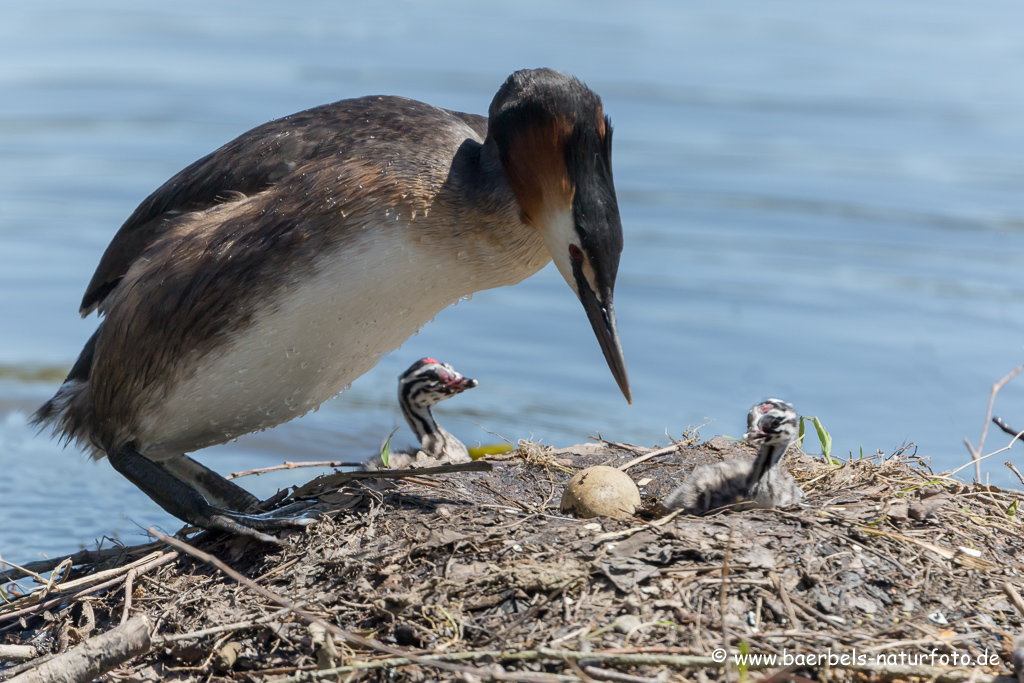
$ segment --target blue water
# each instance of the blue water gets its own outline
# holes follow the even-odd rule
[[[26,415],[51,394],[97,323],[77,317],[77,305],[101,253],[121,222],[144,197],[178,169],[258,123],[332,100],[374,93],[401,94],[452,109],[484,113],[498,85],[514,69],[546,65],[575,73],[600,93],[616,127],[614,165],[626,241],[615,300],[636,402],[629,408],[618,393],[578,302],[552,267],[516,287],[484,292],[449,310],[323,410],[275,430],[202,452],[198,457],[223,473],[289,460],[365,458],[400,421],[394,398],[396,375],[421,355],[437,356],[480,381],[480,387],[440,408],[442,423],[468,443],[530,438],[558,446],[584,441],[592,434],[652,446],[710,419],[701,435],[739,434],[747,407],[764,396],[783,397],[830,428],[836,453],[887,451],[909,441],[940,470],[968,462],[962,438],[979,439],[991,384],[1024,360],[1024,49],[1020,36],[1024,7],[1014,2],[946,3],[885,1],[675,3],[387,3],[183,2],[160,6],[116,0],[88,4],[43,0],[6,8],[0,27],[0,555],[15,562],[70,552],[105,535],[139,543],[147,525],[178,525],[104,463],[95,463],[26,426]],[[1012,424],[1024,424],[1023,377],[1002,390],[995,410]],[[242,481],[261,496],[313,474],[292,472]],[[983,478],[1011,485],[1002,454],[983,462]],[[987,451],[1007,442],[993,431]],[[404,427],[395,441],[412,440]]]

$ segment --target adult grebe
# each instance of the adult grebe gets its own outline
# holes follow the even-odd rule
[[[419,444],[418,450],[408,451],[391,451],[388,464],[391,469],[434,466],[449,463],[471,462],[471,458],[467,448],[462,442],[438,424],[432,414],[432,407],[440,402],[477,386],[477,380],[465,377],[450,365],[431,358],[422,358],[400,375],[398,391],[399,404],[406,421],[416,436]],[[383,463],[382,456],[378,455],[369,459],[365,464],[366,469],[382,469]]]
[[[692,471],[683,484],[670,493],[665,502],[667,509],[682,508],[691,514],[703,514],[711,510],[740,503],[739,509],[783,507],[796,504],[804,498],[804,493],[780,463],[790,444],[797,438],[799,417],[792,405],[777,399],[769,399],[754,406],[747,415],[748,432],[743,437],[749,442],[762,444],[755,461],[734,460],[699,466]]]
[[[611,303],[623,239],[611,168],[611,127],[598,96],[577,79],[547,68],[514,72],[494,96],[487,118],[442,109],[400,97],[364,97],[322,106],[259,126],[182,170],[147,198],[126,221],[106,250],[84,296],[80,312],[105,315],[56,395],[35,414],[36,422],[52,424],[56,433],[93,449],[167,511],[194,525],[270,539],[259,531],[305,522],[243,514],[257,499],[183,454],[296,418],[335,395],[451,303],[476,291],[518,283],[552,260],[581,301],[621,392],[630,400],[630,387]]]

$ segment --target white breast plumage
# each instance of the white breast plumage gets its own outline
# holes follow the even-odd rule
[[[198,361],[189,378],[176,382],[170,393],[149,405],[137,436],[151,460],[169,457],[274,426],[308,412],[373,367],[383,355],[391,352],[448,305],[477,290],[483,280],[491,287],[513,284],[534,273],[545,263],[543,245],[539,239],[525,269],[521,261],[517,269],[503,268],[487,257],[488,245],[452,253],[441,245],[425,245],[416,239],[375,239],[371,230],[360,247],[325,255],[314,276],[286,285],[249,326],[236,333],[230,341]]]

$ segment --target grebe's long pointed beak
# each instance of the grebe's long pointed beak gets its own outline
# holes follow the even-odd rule
[[[631,389],[613,307],[613,295],[622,244],[622,234],[617,210],[614,206],[612,211],[603,210],[607,204],[587,200],[577,192],[573,209],[550,212],[545,223],[544,237],[555,264],[563,277],[582,303],[609,367],[624,397],[632,405]],[[592,217],[581,229],[582,217]]]
[[[573,260],[571,265],[577,292],[611,371],[620,389],[630,406],[632,401],[630,384],[612,303],[612,292],[610,288],[599,297],[583,273],[582,262]]]
[[[611,299],[623,244],[623,235],[611,169],[612,126],[604,114],[600,98],[578,80],[548,69],[513,74],[497,94],[489,110],[487,142],[498,155],[507,180],[521,208],[523,222],[539,230],[554,261],[564,279],[577,294],[587,314],[613,376],[627,401],[631,404],[631,390]]]

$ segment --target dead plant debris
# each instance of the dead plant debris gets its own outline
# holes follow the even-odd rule
[[[152,626],[150,648],[102,676],[109,681],[505,680],[520,681],[586,681],[737,680],[737,676],[853,680],[873,678],[994,681],[1011,673],[1011,640],[1021,631],[1024,552],[1017,502],[1024,494],[937,476],[909,451],[831,465],[799,452],[786,461],[808,495],[804,506],[785,510],[722,512],[707,517],[661,516],[657,504],[697,464],[753,454],[745,445],[717,439],[707,443],[681,442],[644,461],[646,449],[605,442],[558,450],[531,444],[494,459],[492,472],[457,472],[398,480],[357,479],[328,490],[320,484],[297,489],[319,497],[326,517],[307,532],[294,532],[280,548],[202,531],[187,540],[243,575],[241,584],[213,565],[162,543],[78,553],[63,562],[39,563],[0,576],[0,658],[6,646],[35,647],[36,658],[0,660],[0,679],[16,676],[117,627],[131,617],[146,617]],[[639,459],[627,471],[640,486],[646,510],[634,518],[576,520],[557,511],[562,489],[573,473],[593,465],[621,466]],[[736,655],[775,655],[778,659],[721,664],[717,650]],[[827,655],[864,657],[844,664]]]

